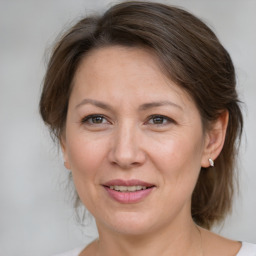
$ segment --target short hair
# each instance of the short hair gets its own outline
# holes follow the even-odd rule
[[[191,212],[194,221],[199,225],[208,229],[216,222],[222,221],[231,208],[234,189],[234,169],[243,126],[243,119],[236,90],[236,83],[234,67],[230,56],[211,29],[198,18],[186,11],[179,8],[158,3],[134,1],[118,4],[111,7],[102,15],[94,15],[84,18],[66,32],[58,42],[53,50],[45,77],[40,102],[40,112],[44,121],[49,127],[54,137],[60,140],[65,127],[69,99],[72,88],[72,82],[75,73],[81,61],[91,50],[103,47],[118,45],[128,47],[140,47],[150,49],[152,53],[158,56],[162,70],[173,81],[190,95],[194,101],[200,113],[204,129],[209,128],[209,124],[218,118],[223,111],[227,110],[229,114],[229,121],[223,148],[215,163],[215,168],[201,168],[198,180],[192,195]]]

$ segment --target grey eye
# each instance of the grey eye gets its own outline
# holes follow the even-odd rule
[[[164,117],[160,116],[156,116],[158,117],[153,117],[152,120],[154,124],[163,124],[164,122],[165,121],[166,121]]]
[[[91,117],[91,122],[93,123],[100,124],[98,123],[103,123],[104,119],[104,117],[100,116],[93,116],[95,117]]]
[[[149,124],[154,125],[163,125],[171,122],[171,119],[165,116],[159,115],[154,115],[150,117],[148,121]]]
[[[88,116],[82,119],[82,123],[89,124],[104,124],[108,122],[104,116],[100,115],[91,115],[89,116]]]

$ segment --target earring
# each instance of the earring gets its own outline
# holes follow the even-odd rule
[[[214,167],[214,159],[213,161],[210,157],[208,160],[209,160],[209,163],[211,167]]]

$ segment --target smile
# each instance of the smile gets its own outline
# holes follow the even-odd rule
[[[123,204],[129,204],[141,202],[149,196],[156,186],[152,184],[138,180],[111,180],[103,185],[103,188],[104,186],[106,192],[110,199],[114,199],[113,200]]]
[[[110,186],[109,188],[116,191],[125,192],[133,192],[147,189],[147,187],[145,186]]]

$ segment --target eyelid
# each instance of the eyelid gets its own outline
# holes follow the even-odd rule
[[[89,123],[88,120],[95,117],[99,117],[103,118],[109,123],[111,122],[109,122],[107,117],[101,114],[90,114],[92,115],[88,115],[84,117],[81,119],[81,123],[83,124],[88,123],[86,124],[97,125],[97,123],[93,123]],[[106,124],[104,123],[98,123],[99,125]]]
[[[150,116],[149,116],[146,122],[147,123],[152,119],[158,117],[163,118],[163,119],[168,121],[168,123],[176,123],[175,120],[174,120],[171,118],[167,116],[159,114],[154,114]],[[153,125],[157,125],[161,126],[162,125],[166,125],[164,124],[151,124]]]

